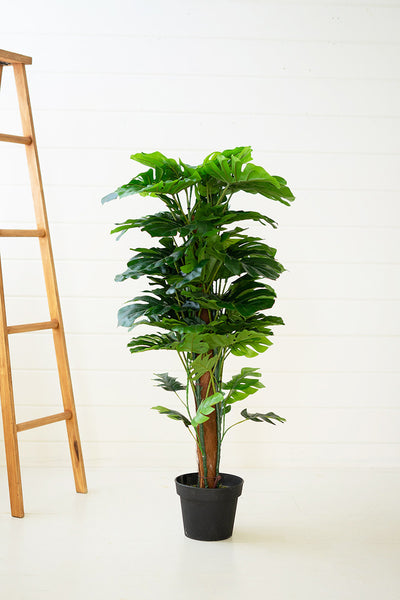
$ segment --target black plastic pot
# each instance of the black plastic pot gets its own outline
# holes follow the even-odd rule
[[[232,534],[238,497],[242,494],[243,479],[234,475],[221,473],[220,487],[214,489],[197,487],[198,473],[189,473],[178,476],[175,480],[177,493],[180,497],[185,535],[192,539],[207,541],[215,541],[229,538]]]

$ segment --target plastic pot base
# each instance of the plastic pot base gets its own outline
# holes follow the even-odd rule
[[[184,532],[186,536],[192,539],[206,541],[214,541],[226,539],[232,536],[238,497],[242,494],[243,478],[234,475],[221,473],[220,487],[215,489],[197,487],[198,473],[187,473],[175,478],[176,489],[181,501]]]

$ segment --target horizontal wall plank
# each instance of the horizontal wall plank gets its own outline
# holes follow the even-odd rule
[[[341,3],[277,2],[259,2],[252,0],[247,3],[248,11],[243,12],[241,4],[220,0],[216,3],[209,0],[204,1],[201,6],[190,3],[183,12],[180,0],[172,0],[166,5],[155,0],[148,1],[145,5],[137,1],[119,0],[117,11],[105,3],[99,3],[95,13],[75,0],[66,7],[60,6],[57,11],[52,10],[52,4],[48,1],[42,4],[48,18],[36,28],[36,34],[52,32],[56,41],[55,33],[86,34],[94,30],[105,37],[111,32],[118,32],[121,36],[128,35],[133,39],[130,19],[126,21],[120,18],[121,14],[140,14],[140,29],[136,36],[142,40],[150,36],[163,39],[176,35],[189,39],[197,36],[233,39],[262,38],[267,37],[289,39],[293,37],[293,31],[297,32],[296,38],[306,40],[359,41],[397,42],[395,23],[398,19],[400,7],[389,3],[379,6],[369,2],[367,6]],[[14,7],[8,8],[10,21],[14,21],[16,32],[28,29],[36,14],[28,4],[23,14]],[[79,10],[80,20],[74,17]],[[221,22],[229,25],[222,29]]]
[[[247,230],[252,234],[260,237],[273,247],[278,248],[278,258],[282,263],[300,261],[369,263],[400,263],[400,246],[398,242],[400,228],[340,228],[303,226],[302,228],[281,226],[277,231],[253,226]],[[56,260],[119,260],[123,263],[128,261],[133,256],[132,247],[151,246],[158,243],[138,230],[130,231],[117,242],[116,237],[109,235],[110,225],[74,224],[70,225],[54,224],[52,228],[53,249]],[[23,259],[28,256],[34,257],[32,248],[37,250],[37,239],[18,239],[8,238],[1,241],[5,258]],[[254,202],[254,209],[262,209],[262,202]],[[91,244],[86,243],[89,237]],[[70,243],[74,238],[74,244]]]
[[[211,143],[216,147],[209,147],[208,153],[220,147],[221,141],[209,139],[210,132],[221,131],[232,139],[232,127],[236,134],[236,140],[247,139],[260,151],[267,153],[321,153],[384,154],[400,154],[400,118],[392,119],[370,116],[298,115],[274,115],[237,113],[225,110],[199,113],[176,110],[172,113],[160,106],[157,112],[67,112],[58,114],[41,125],[44,135],[38,128],[39,143],[43,160],[56,148],[61,152],[61,148],[90,154],[91,160],[86,155],[86,163],[92,163],[98,152],[103,150],[122,152],[125,148],[126,160],[134,150],[131,131],[135,131],[134,146],[140,149],[150,144],[149,133],[153,128],[157,133],[156,145],[167,147],[173,139],[177,147],[185,148],[187,143],[187,130],[193,127],[193,121],[198,120],[197,131],[192,131],[195,147],[205,147]],[[357,163],[363,157],[357,156]],[[12,134],[16,132],[7,128]]]
[[[289,297],[323,299],[321,298],[367,300],[379,299],[387,301],[400,298],[399,283],[400,265],[390,264],[385,265],[376,263],[371,265],[355,264],[318,263],[310,264],[286,261],[285,265],[288,270],[273,286],[279,297],[290,298]]]
[[[398,317],[400,306],[400,300],[388,300],[383,303],[375,300],[359,302],[344,300],[278,299],[273,310],[274,314],[278,314],[284,318],[286,326],[275,330],[280,335],[326,335],[361,336],[400,335],[400,323]],[[116,333],[117,311],[122,303],[113,298],[77,298],[63,299],[63,313],[66,332],[76,334],[103,334]],[[45,298],[13,298],[7,301],[7,316],[9,324],[25,323],[50,320]]]
[[[122,261],[118,262],[72,261],[67,262],[56,260],[56,269],[61,297],[68,296],[80,297],[85,296],[98,297],[114,297],[120,299],[121,303],[135,296],[145,287],[143,281],[129,281],[127,285],[114,282],[115,275],[123,271],[126,267],[126,263]],[[26,261],[22,260],[4,260],[4,271],[5,287],[8,295],[32,295],[43,296],[45,289],[41,262],[37,260]]]
[[[397,175],[398,155],[360,154],[355,161],[353,155],[321,153],[315,154],[262,152],[257,150],[254,154],[254,163],[263,165],[270,173],[284,176],[296,195],[296,188],[306,188],[312,190],[357,190],[368,189],[379,197],[384,196],[386,191],[397,191],[399,187]],[[59,184],[65,180],[65,170],[69,171],[66,187],[93,185],[99,186],[99,198],[113,190],[120,185],[129,181],[139,170],[132,168],[131,150],[116,150],[49,149],[40,151],[45,186]],[[256,118],[252,123],[250,130],[234,119],[227,123],[227,129],[223,131],[212,123],[203,119],[193,121],[191,142],[203,138],[205,142],[203,149],[179,151],[179,135],[182,135],[183,148],[187,146],[182,127],[168,135],[164,127],[160,133],[153,125],[150,133],[146,133],[146,146],[136,142],[134,150],[149,152],[157,149],[167,155],[173,156],[177,155],[190,164],[197,164],[211,151],[235,146],[243,140],[252,144],[254,148],[261,148],[267,132],[259,129]],[[3,184],[12,184],[16,179],[21,183],[28,183],[28,177],[24,156],[20,154],[21,164],[16,164],[15,148],[1,155],[4,171]],[[173,150],[167,145],[173,138],[177,144]],[[368,173],[368,182],[365,181],[365,173]]]
[[[282,226],[302,227],[311,225],[315,227],[321,226],[344,227],[392,227],[398,223],[398,192],[386,191],[379,195],[379,211],[376,207],[377,193],[369,190],[296,190],[296,200],[290,207],[271,202],[268,207],[263,204],[260,208],[275,220]],[[137,218],[163,209],[163,205],[160,199],[147,197],[145,210],[138,196],[126,197],[106,204],[100,208],[100,199],[104,192],[104,188],[93,186],[66,188],[60,183],[46,187],[46,199],[51,229],[54,223],[69,224],[103,224],[107,226],[106,232],[117,222],[121,222],[126,218]],[[17,223],[33,225],[35,220],[29,186],[20,185],[17,181],[14,185],[3,185],[0,180],[0,193],[7,201],[2,209],[2,227]],[[239,209],[246,196],[239,193],[232,200],[232,206]],[[261,200],[256,196],[250,200],[254,206]],[[132,177],[136,171],[135,163],[132,161]]]
[[[227,442],[223,451],[221,467],[226,471],[240,474],[240,468],[304,467],[304,465],[323,468],[336,467],[396,468],[400,466],[399,448],[397,444],[325,444],[253,443],[235,444]],[[128,443],[116,442],[112,443],[86,442],[83,446],[85,462],[88,467],[117,466],[151,468],[175,469],[175,473],[171,477],[171,487],[174,475],[195,470],[197,462],[193,445],[190,440],[184,443],[176,443],[168,444],[160,441],[149,443],[132,442]],[[66,442],[31,442],[20,440],[20,457],[23,466],[70,467],[70,459]],[[2,464],[6,464],[3,457]]]
[[[220,112],[209,106],[205,113],[175,109],[172,113],[159,105],[155,112],[110,113],[68,112],[42,125],[45,134],[39,139],[43,149],[60,145],[60,138],[64,147],[93,149],[100,148],[126,149],[127,154],[133,151],[131,137],[128,131],[135,130],[135,146],[140,147],[148,143],[147,136],[153,125],[159,132],[159,144],[167,145],[174,130],[176,143],[183,147],[185,132],[194,119],[200,118],[206,126],[206,130],[217,127],[227,132],[232,125],[240,130],[250,132],[251,138],[258,139],[254,136],[256,124],[261,131],[268,133],[259,147],[266,152],[293,152],[308,153],[329,152],[391,154],[399,154],[400,150],[400,118],[393,119],[381,118],[370,115],[363,117],[357,115],[357,106],[354,111],[355,116],[297,115],[266,115],[254,112],[248,114],[232,111],[227,112],[222,106]],[[199,132],[196,142],[202,146],[207,145],[207,138]],[[140,120],[140,127],[136,126]]]
[[[252,76],[265,75],[267,66],[269,75],[338,76],[377,77],[382,78],[399,74],[399,67],[390,60],[393,55],[393,44],[398,42],[395,23],[398,18],[399,8],[353,10],[353,15],[356,22],[347,35],[341,35],[342,25],[333,21],[342,17],[343,6],[337,15],[332,14],[332,8],[326,10],[328,19],[339,35],[324,34],[318,29],[324,25],[315,13],[317,6],[308,7],[304,13],[308,21],[305,27],[297,23],[295,31],[285,35],[281,21],[275,30],[268,18],[268,28],[264,17],[259,22],[263,32],[258,37],[254,31],[257,21],[252,10],[244,17],[239,3],[241,32],[238,36],[232,33],[221,35],[221,21],[213,18],[210,23],[209,15],[215,11],[215,3],[209,13],[202,7],[201,14],[207,17],[206,30],[198,37],[191,31],[198,18],[192,17],[186,31],[176,20],[174,13],[168,9],[168,15],[174,15],[174,25],[165,36],[165,23],[162,33],[157,35],[154,28],[160,17],[149,20],[153,27],[147,36],[132,34],[130,21],[128,35],[124,35],[121,29],[120,11],[111,14],[119,20],[116,34],[108,22],[102,35],[97,28],[97,35],[70,35],[74,33],[87,33],[87,27],[82,31],[76,31],[83,21],[75,17],[74,11],[68,10],[75,23],[67,25],[69,19],[64,20],[57,12],[57,30],[62,25],[68,35],[58,36],[46,26],[45,30],[46,44],[40,36],[26,38],[22,17],[27,18],[28,11],[18,14],[18,31],[2,33],[3,46],[25,48],[34,58],[33,68],[42,70],[113,73],[118,72],[230,75],[246,74]],[[381,18],[384,32],[383,39],[377,40]],[[218,34],[213,36],[210,30],[213,23],[218,29]],[[90,11],[91,21],[88,30],[93,30],[93,13]],[[112,52],[105,51],[105,41],[112,48]],[[281,9],[287,17],[288,7],[284,5]],[[145,55],[147,60],[138,61],[136,57]],[[31,33],[31,18],[26,24]],[[310,27],[313,31],[308,35],[304,32]],[[45,51],[51,46],[55,52]],[[279,10],[274,6],[273,14]],[[258,8],[264,4],[257,2]],[[362,21],[368,13],[367,21]],[[222,22],[226,25],[226,15]],[[268,60],[272,55],[275,60]],[[162,65],[159,59],[162,55]]]
[[[213,93],[211,97],[208,89],[209,75],[188,75],[152,76],[148,74],[110,73],[108,77],[113,85],[104,86],[104,75],[97,73],[65,73],[55,72],[51,74],[51,88],[49,84],[49,74],[33,68],[30,72],[30,89],[35,108],[35,122],[39,142],[45,146],[65,143],[78,145],[78,140],[84,139],[93,121],[108,118],[106,112],[138,112],[221,113],[295,115],[352,115],[356,118],[364,116],[399,116],[400,81],[394,79],[381,80],[377,86],[370,79],[310,78],[305,77],[268,78],[269,71],[251,81],[251,94],[247,74],[216,78],[213,82]],[[11,119],[18,123],[16,111],[16,96],[13,83],[6,75],[2,91],[0,123],[13,125]],[[80,133],[79,128],[85,117],[91,119]],[[100,138],[102,129],[91,133]],[[164,91],[160,97],[160,82]],[[61,139],[58,134],[60,130],[63,134]],[[296,102],[292,100],[296,93]],[[264,94],[267,86],[268,94]],[[101,143],[106,143],[103,137]]]
[[[378,300],[387,302],[400,298],[399,284],[400,278],[400,264],[341,264],[317,262],[313,263],[305,263],[285,261],[287,270],[273,286],[279,298],[320,299],[350,299],[360,301]],[[143,280],[129,281],[122,283],[114,283],[114,275],[125,270],[125,262],[71,261],[56,261],[56,268],[61,297],[73,297],[78,299],[82,297],[99,297],[116,298],[116,307],[134,297],[147,287]],[[8,296],[43,296],[45,290],[41,264],[39,260],[24,260],[5,260],[3,265],[6,291]]]
[[[374,336],[384,335],[391,336],[400,335],[400,323],[398,317],[400,306],[400,300],[388,301],[381,303],[375,301],[367,302],[351,302],[344,300],[277,300],[273,311],[283,316],[286,326],[281,332],[291,335],[314,335],[361,336]]]
[[[257,365],[266,372],[279,370],[302,371],[389,372],[398,371],[398,356],[400,341],[399,337],[383,337],[379,338],[369,337],[350,338],[335,337],[301,337],[281,336],[277,334],[272,347],[265,353],[257,357]],[[137,353],[134,358],[125,346],[132,335],[123,331],[113,335],[69,335],[68,342],[71,366],[77,369],[101,369],[142,371],[153,367],[155,359],[154,352]],[[12,337],[10,341],[14,368],[38,369],[54,368],[54,361],[51,334],[37,332],[33,334]],[[179,369],[179,360],[175,352],[158,351],[157,360],[164,370]],[[234,370],[248,364],[253,365],[253,361],[238,357],[229,357],[229,363]]]
[[[243,423],[230,431],[226,438],[231,443],[243,444],[247,442],[270,443],[368,443],[377,444],[383,442],[396,444],[400,451],[400,445],[398,433],[400,424],[400,408],[366,408],[362,410],[347,408],[288,407],[282,406],[265,406],[266,400],[258,399],[257,403],[254,399],[246,402],[245,406],[251,411],[263,409],[277,411],[287,419],[286,423],[273,426],[263,423]],[[111,442],[128,441],[156,442],[162,439],[165,443],[185,442],[189,434],[182,424],[167,418],[150,409],[151,403],[148,408],[134,406],[98,407],[79,407],[79,421],[82,438],[89,442]],[[27,441],[62,441],[65,437],[65,423],[55,423],[38,429],[21,432],[19,437]],[[16,414],[18,422],[47,416],[42,407],[19,407]],[[240,408],[234,405],[226,424],[233,424],[241,419]],[[177,401],[169,404],[177,407]]]
[[[352,372],[295,372],[285,371],[283,364],[281,371],[263,370],[262,380],[266,386],[262,402],[256,395],[252,401],[254,408],[264,403],[277,408],[282,406],[312,408],[355,408],[361,411],[365,408],[399,408],[397,391],[400,387],[400,373]],[[165,370],[154,354],[151,362],[140,372],[129,370],[120,370],[114,371],[106,369],[86,370],[79,368],[72,370],[72,377],[78,411],[82,405],[90,407],[102,406],[117,407],[126,406],[147,408],[159,404],[170,404],[174,402],[174,395],[166,392],[155,385],[153,373]],[[27,370],[23,368],[12,371],[17,406],[60,406],[61,402],[58,379],[56,370]],[[225,372],[225,382],[237,372],[228,362]],[[176,368],[169,373],[184,382],[183,369]],[[255,358],[253,366],[259,365],[259,361]]]

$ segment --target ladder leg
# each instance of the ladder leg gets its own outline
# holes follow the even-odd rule
[[[29,135],[33,142],[26,146],[27,159],[32,191],[37,228],[43,230],[45,234],[39,239],[41,253],[50,314],[50,318],[58,321],[59,325],[53,332],[53,336],[64,409],[71,412],[71,418],[66,421],[67,430],[76,491],[82,493],[87,493],[86,478],[76,413],[62,316],[54,263],[42,182],[31,108],[25,66],[19,63],[13,65],[19,104],[24,136]]]
[[[7,329],[4,292],[1,262],[0,257],[0,391],[3,425],[7,468],[9,488],[11,511],[12,516],[22,518],[24,514],[22,487],[18,445],[15,412],[12,381],[10,356]]]

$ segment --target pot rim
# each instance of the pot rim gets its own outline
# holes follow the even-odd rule
[[[185,498],[190,499],[198,498],[201,495],[205,499],[213,500],[220,496],[239,497],[241,494],[244,481],[240,476],[226,473],[220,473],[222,483],[223,487],[215,488],[200,488],[195,486],[194,483],[184,483],[184,478],[194,481],[197,481],[198,477],[198,472],[192,472],[179,475],[175,478],[176,490],[178,495]]]

